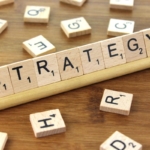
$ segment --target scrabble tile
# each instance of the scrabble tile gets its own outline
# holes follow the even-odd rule
[[[14,3],[14,0],[0,0],[0,6],[6,5],[9,4]]]
[[[3,150],[7,141],[8,137],[7,133],[1,132],[0,133],[0,150]]]
[[[142,150],[142,145],[139,143],[138,143],[130,138],[121,133],[117,131],[113,133],[105,142],[100,145],[100,150]]]
[[[8,65],[9,70],[11,78],[12,84],[13,84],[14,92],[16,93],[20,92],[34,88],[36,88],[38,86],[37,83],[36,75],[35,73],[33,61],[32,59],[27,59],[29,60],[26,60],[19,62]]]
[[[148,57],[150,57],[150,29],[147,29],[142,31],[144,37],[146,49]]]
[[[0,19],[0,33],[1,33],[5,30],[8,25],[8,22],[5,20]]]
[[[51,53],[56,52],[55,46],[52,44],[45,38],[41,35],[40,35],[36,37],[35,37],[24,42],[23,43],[23,48],[33,57],[35,57]]]
[[[65,33],[68,38],[73,37],[79,36],[87,34],[90,34],[91,32],[91,28],[89,24],[88,25],[87,21],[82,17],[78,18],[72,19],[69,20],[61,21],[61,27],[62,29]]]
[[[79,47],[78,46],[80,53],[81,60],[82,62],[83,70],[84,74],[86,74],[96,71],[101,70],[105,68],[102,52],[100,42],[96,42],[98,43],[94,43],[86,45]]]
[[[59,0],[62,2],[73,5],[81,7],[86,1],[87,0]]]
[[[30,116],[30,121],[36,138],[37,137],[42,137],[55,134],[61,133],[66,131],[66,126],[59,110],[60,109],[54,109],[56,110],[51,110],[43,112],[32,114]]]
[[[24,18],[24,22],[28,22],[43,23],[48,23],[49,21],[50,11],[50,7],[40,6],[27,6],[25,11]]]
[[[125,53],[124,51],[123,42],[121,37],[116,37],[118,38],[114,38],[106,40],[100,42],[101,44],[104,60],[105,63],[105,67],[108,68],[119,65],[126,63]]]
[[[108,25],[107,35],[114,36],[119,36],[127,34],[129,34],[133,33],[134,27],[134,23],[135,25],[134,21],[125,20],[115,19],[110,19],[109,26]]]
[[[133,96],[133,94],[126,93],[122,92],[115,91],[106,89],[104,92],[100,105],[100,110],[104,111],[109,112],[125,115],[129,115],[132,102]]]
[[[48,55],[47,55],[39,57],[33,59],[36,75],[38,84],[38,86],[42,86],[56,82],[60,81],[61,79],[60,80],[60,75],[59,71],[58,66],[56,55],[57,54],[50,54]]]
[[[145,45],[143,34],[139,32],[138,32],[136,33],[135,33],[128,35],[123,36],[122,38],[125,51],[125,54],[127,62],[130,62],[144,58],[148,57],[147,56]]]
[[[10,77],[9,72],[7,66],[3,66],[1,67],[0,68],[0,97],[2,97],[10,95],[14,93]]]
[[[110,0],[110,8],[117,9],[131,10],[133,9],[134,4],[134,0]]]
[[[78,48],[73,48],[75,49],[71,49],[63,51],[56,53],[59,69],[62,81],[63,80],[64,80],[75,77],[83,75],[83,71],[80,57],[79,50]]]

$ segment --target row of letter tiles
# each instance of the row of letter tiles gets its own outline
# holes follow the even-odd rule
[[[43,112],[41,112],[33,114],[30,115],[30,120],[34,133],[35,137],[40,137],[56,134],[61,133],[66,131],[66,126],[59,110],[60,109],[54,109],[56,110],[51,110]]]
[[[0,0],[0,6],[9,4],[14,3],[14,0]]]
[[[10,65],[1,67],[0,70],[1,74],[0,75],[0,97],[11,95],[11,94],[20,92],[35,88],[56,82],[63,80],[65,80],[83,75],[107,68],[123,64],[127,62],[131,62],[139,59],[146,58],[146,52],[145,43],[148,50],[148,54],[150,54],[149,46],[149,42],[150,36],[149,37],[150,30],[145,30],[140,32],[106,40],[97,42],[67,50],[31,59],[11,64]],[[10,69],[8,73],[7,67]],[[142,37],[144,32],[144,38]],[[144,40],[145,37],[145,42]]]
[[[86,0],[60,0],[60,2],[62,2],[73,5],[80,6],[81,7]]]
[[[139,143],[135,141],[121,133],[117,131],[113,133],[105,142],[100,145],[100,149],[98,150],[142,150],[142,145]]]

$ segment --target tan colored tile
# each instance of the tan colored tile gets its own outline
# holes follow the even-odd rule
[[[0,133],[0,150],[4,150],[5,145],[7,141],[8,137],[7,133],[1,132]]]
[[[5,20],[0,19],[0,33],[1,33],[7,28],[8,24],[9,23]]]

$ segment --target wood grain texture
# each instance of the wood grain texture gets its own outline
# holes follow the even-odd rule
[[[144,150],[149,150],[150,146],[149,142],[150,128],[149,130],[150,105],[149,101],[150,93],[150,70],[145,70],[121,77],[102,82],[72,91],[45,98],[41,100],[23,105],[1,111],[0,114],[0,126],[1,132],[6,132],[10,136],[5,147],[5,150],[49,150],[47,149],[55,150],[59,149],[64,150],[68,149],[71,150],[92,150],[99,149],[99,146],[113,133],[117,130],[142,144]],[[110,18],[122,19],[135,21],[135,31],[137,31],[148,28],[150,23],[149,16],[150,12],[149,5],[149,0],[141,1],[143,0],[136,0],[133,11],[113,10],[109,10],[109,0],[88,0],[81,8],[69,5],[63,3],[59,3],[59,0],[36,0],[32,1],[28,0],[15,0],[14,4],[7,5],[0,7],[0,18],[8,21],[9,26],[0,36],[0,64],[1,66],[27,59],[32,57],[27,52],[22,49],[22,42],[26,40],[41,34],[55,45],[58,51],[64,50],[84,45],[106,39],[108,38],[106,34],[109,21]],[[46,111],[47,110],[55,109],[59,108],[66,124],[67,129],[66,133],[46,137],[38,139],[34,137],[29,118],[29,114]],[[134,95],[130,116],[123,116],[99,111],[99,106],[103,91],[105,88],[119,91],[123,91],[129,93],[133,93]],[[92,28],[92,34],[68,39],[61,29],[60,26],[60,21],[84,16]],[[36,23],[23,23],[23,16],[26,5],[48,6],[51,7],[51,16],[48,24]]]

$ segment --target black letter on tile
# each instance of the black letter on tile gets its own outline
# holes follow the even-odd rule
[[[51,120],[51,118],[48,119],[38,120],[38,122],[44,122],[45,126],[41,126],[40,128],[45,128],[50,127],[55,125],[53,124],[48,125],[47,122],[49,120]]]
[[[113,98],[112,96],[107,96],[105,102],[108,103],[118,105],[118,103],[113,103],[114,100],[120,99],[120,97]],[[111,99],[111,101],[108,101],[108,99]]]
[[[87,52],[88,60],[90,63],[91,61],[91,60],[89,51],[93,50],[92,49],[88,49],[88,50],[84,50],[83,52]]]
[[[64,72],[67,66],[71,66],[73,69],[74,67],[68,58],[69,57],[65,57],[64,66],[63,70]]]
[[[130,42],[132,41],[136,41],[137,42],[137,39],[133,38],[129,40],[128,43],[128,49],[131,51],[135,51],[139,49],[139,47],[137,43],[136,44],[133,44],[134,47],[136,47],[132,49],[130,46]]]
[[[23,68],[23,66],[19,66],[19,67],[12,68],[12,70],[16,70],[17,71],[18,79],[21,80],[20,70],[19,69]]]
[[[117,54],[112,54],[112,51],[115,51],[116,49],[117,48],[111,49],[110,50],[111,46],[115,46],[117,44],[115,43],[113,44],[108,45],[109,55],[110,57],[114,57],[119,55]]]
[[[37,47],[43,47],[39,50],[42,50],[48,47],[42,42],[37,42],[39,43],[35,43],[34,45],[41,44]]]
[[[42,61],[37,61],[38,73],[41,74],[41,70],[42,68],[46,70],[47,72],[51,72],[47,69],[49,68],[45,68],[47,67],[47,61],[45,60],[40,60]],[[40,66],[40,63],[44,63],[44,64]]]
[[[125,142],[124,144],[123,142],[119,140],[114,140],[116,141],[113,141],[110,145],[117,150],[125,150],[126,148]],[[117,145],[114,144],[119,143],[119,147],[118,149]],[[120,149],[120,145],[121,143],[123,147],[121,148]]]

